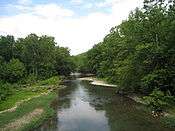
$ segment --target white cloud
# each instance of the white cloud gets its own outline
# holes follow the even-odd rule
[[[83,0],[71,0],[71,3],[75,5],[79,5],[83,3]]]
[[[33,2],[30,0],[18,0],[18,4],[24,5],[31,4]]]
[[[93,4],[92,3],[88,3],[83,6],[85,9],[89,9],[93,7]]]
[[[48,4],[46,5],[40,5],[36,6],[33,8],[33,12],[31,12],[35,15],[44,16],[42,17],[50,18],[50,17],[52,18],[69,16],[73,16],[74,12],[70,10],[62,8],[59,6],[55,4]]]
[[[105,1],[97,3],[96,4],[97,7],[103,7],[112,6],[113,4],[122,3],[123,1],[127,1],[125,0],[105,0]]]
[[[114,17],[119,19],[122,20],[127,18],[129,13],[137,7],[142,7],[143,0],[131,0],[133,1],[129,0],[122,0],[124,1],[120,0],[114,0],[112,1],[116,4],[113,4],[111,8],[112,10],[112,14]],[[120,2],[121,1],[123,2]]]
[[[57,42],[61,46],[68,46],[71,50],[71,54],[76,54],[81,53],[89,49],[95,44],[101,41],[104,37],[109,31],[111,27],[118,25],[122,20],[127,18],[129,12],[137,6],[139,6],[142,0],[132,0],[132,2],[129,0],[124,0],[127,2],[116,3],[111,6],[111,13],[105,13],[97,12],[91,13],[85,16],[78,17],[74,17],[74,11],[66,9],[55,4],[37,5],[29,9],[30,11],[27,13],[21,13],[17,15],[13,16],[4,17],[0,17],[0,34],[4,35],[5,34],[11,34],[17,37],[24,37],[31,33],[35,33],[39,35],[50,35],[55,37]]]

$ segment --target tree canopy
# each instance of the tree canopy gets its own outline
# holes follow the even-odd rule
[[[1,62],[0,70],[0,74],[1,80],[11,82],[15,82],[20,81],[23,77],[27,77],[30,73],[36,76],[37,78],[42,79],[48,78],[54,75],[69,75],[73,69],[73,63],[68,48],[60,47],[57,44],[54,39],[54,37],[47,36],[45,35],[40,37],[35,34],[31,34],[24,38],[18,38],[16,41],[13,36],[0,36],[0,64]]]
[[[175,95],[175,2],[166,0],[144,0],[144,8],[137,8],[131,12],[127,20],[124,21],[119,25],[111,29],[109,34],[105,37],[103,41],[97,44],[91,49],[86,53],[86,67],[90,72],[95,74],[100,77],[105,78],[110,82],[118,85],[121,89],[129,91],[140,91],[146,93],[150,93],[156,88],[157,88],[166,93],[173,95]]]

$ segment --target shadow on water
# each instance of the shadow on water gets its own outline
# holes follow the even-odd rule
[[[170,129],[163,127],[159,121],[155,119],[146,111],[144,106],[140,104],[136,103],[128,98],[123,97],[115,95],[115,90],[111,88],[107,88],[98,86],[90,85],[89,82],[77,80],[73,80],[65,83],[67,88],[60,90],[58,94],[59,96],[58,102],[56,103],[57,107],[57,116],[53,119],[42,125],[38,130],[47,131],[172,131]]]

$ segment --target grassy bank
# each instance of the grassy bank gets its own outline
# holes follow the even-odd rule
[[[58,87],[61,81],[59,77],[52,77],[52,78],[44,80],[38,81],[35,83],[31,85],[24,88],[22,85],[18,85],[18,88],[14,89],[13,89],[13,93],[6,98],[5,100],[1,100],[0,103],[0,111],[1,111],[12,108],[13,107],[17,104],[19,104],[23,101],[33,97],[38,96],[44,93],[48,93],[47,92],[52,90]],[[12,88],[14,87],[10,87]]]
[[[38,82],[29,87],[27,87],[17,91],[12,95],[8,97],[5,101],[1,101],[0,104],[0,110],[2,111],[13,108],[15,106],[17,107],[13,110],[7,111],[0,113],[0,130],[7,130],[11,129],[16,130],[30,130],[39,126],[43,122],[54,115],[55,113],[54,109],[52,109],[50,105],[51,105],[52,101],[57,98],[57,93],[52,90],[54,90],[59,87],[60,80],[56,77],[47,80],[41,81]]]
[[[1,101],[0,104],[0,111],[1,111],[14,107],[16,103],[22,100],[27,99],[40,94],[39,92],[32,92],[32,90],[29,91],[24,89],[25,90],[20,91],[16,91],[13,95],[9,96],[5,101]]]
[[[55,112],[54,111],[50,106],[52,101],[57,97],[56,93],[54,93],[52,92],[47,95],[43,95],[37,98],[32,99],[20,105],[16,110],[17,111],[12,112],[8,112],[1,114],[0,115],[0,128],[4,129],[8,128],[5,126],[8,125],[10,123],[14,122],[18,119],[19,119],[24,116],[36,109],[42,109],[44,110],[42,114],[38,117],[31,120],[30,122],[23,125],[22,125],[20,129],[17,128],[17,130],[28,130],[34,128],[35,128],[41,124],[44,121],[53,116]]]

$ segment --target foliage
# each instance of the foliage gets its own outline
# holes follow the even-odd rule
[[[1,62],[0,70],[1,74],[0,72],[1,77],[0,75],[1,80],[3,80],[7,82],[13,83],[18,81],[19,80],[24,77],[26,69],[25,71],[25,69],[24,64],[17,59],[12,59],[8,62],[2,62],[1,60],[0,64]]]
[[[11,88],[13,87],[9,84],[7,83],[0,82],[0,101],[5,100],[6,100],[7,97],[11,95],[13,91],[12,90]]]
[[[28,75],[19,81],[18,80],[18,84],[23,85],[27,84],[32,85],[37,82],[38,79],[36,75],[32,74],[30,74]]]
[[[144,100],[149,107],[151,107],[152,110],[160,112],[164,110],[168,105],[169,102],[173,100],[173,97],[172,96],[164,95],[164,94],[163,92],[156,89],[148,96],[146,96],[145,95]]]
[[[171,127],[175,127],[175,115],[174,114],[169,116],[164,117],[161,119],[162,123],[166,124],[166,126]]]
[[[54,37],[46,36],[47,35],[42,36],[38,36],[35,34],[31,34],[24,38],[18,38],[16,41],[13,36],[0,36],[0,80],[6,83],[31,84],[32,84],[39,80],[44,80],[57,75],[68,75],[72,72],[74,71],[74,67],[75,67],[70,55],[69,50],[68,48],[60,47],[57,44],[54,39]],[[8,89],[5,85],[1,87],[0,88],[1,98],[4,99],[9,93],[10,95],[10,86]],[[52,79],[48,81],[45,83],[53,82],[54,84],[54,79]]]
[[[55,55],[55,69],[59,75],[61,75],[68,76],[73,70],[74,72],[74,67],[75,67],[73,62],[71,58],[69,53],[69,49],[67,48],[59,47],[61,48],[57,47],[56,47],[54,55]]]
[[[46,36],[42,36],[40,37],[35,34],[30,34],[24,39],[18,39],[16,42],[15,50],[17,53],[17,55],[16,56],[20,58],[24,63],[26,66],[29,75],[31,73],[35,75],[39,78],[41,79],[45,79],[55,75],[57,74],[66,75],[71,74],[69,73],[73,70],[72,63],[74,63],[70,61],[70,56],[69,49],[67,48],[56,46],[57,43],[55,41],[53,37]]]
[[[86,53],[83,53],[76,56],[74,56],[73,55],[72,60],[74,63],[76,67],[76,71],[82,73],[88,73],[89,71],[87,57]]]
[[[3,59],[3,60],[8,62],[9,61],[13,58],[14,54],[13,53],[13,49],[15,41],[13,36],[7,35],[6,37],[4,36],[0,36],[0,55]]]
[[[170,0],[168,4],[166,1],[148,0],[144,0],[144,8],[137,8],[131,12],[127,20],[124,21],[119,25],[111,29],[109,34],[104,38],[104,40],[85,53],[86,57],[85,56],[86,62],[83,66],[91,73],[94,73],[98,76],[118,85],[122,90],[136,92],[141,92],[147,94],[151,93],[155,88],[157,88],[165,93],[168,93],[173,96],[175,95],[175,65],[174,67],[175,59],[175,21],[175,3]]]
[[[45,35],[40,37],[35,34],[31,34],[24,38],[19,38],[15,41],[13,36],[1,36],[0,39],[0,59],[1,67],[0,65],[1,76],[5,76],[9,78],[8,74],[9,76],[10,74],[10,78],[9,82],[17,82],[22,77],[24,70],[25,67],[26,71],[26,75],[34,74],[37,78],[42,79],[46,79],[50,77],[58,74],[63,75],[68,75],[74,70],[74,66],[70,56],[69,49],[67,48],[56,46],[57,43],[55,41],[53,37],[47,36]],[[21,72],[18,71],[21,70]]]
[[[37,84],[38,85],[56,85],[60,84],[61,80],[58,76],[53,76],[55,77],[52,77],[48,79],[39,81]]]
[[[16,82],[22,78],[24,77],[25,72],[25,68],[23,63],[22,63],[17,59],[11,59],[9,63],[6,64],[5,71],[5,80],[12,83]]]

